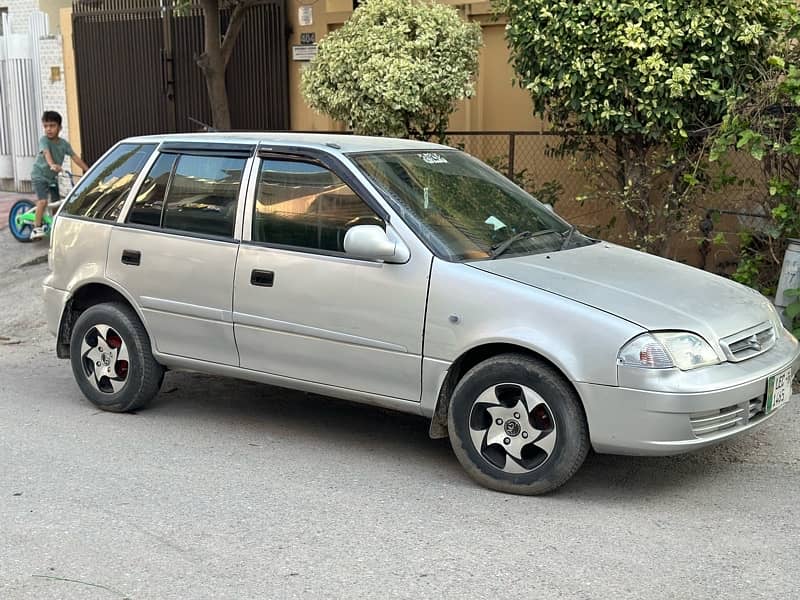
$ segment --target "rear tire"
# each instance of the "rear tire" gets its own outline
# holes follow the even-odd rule
[[[33,225],[25,224],[21,226],[17,223],[17,217],[21,214],[35,208],[35,204],[29,200],[25,199],[20,199],[11,206],[8,219],[9,223],[9,230],[14,238],[18,241],[24,243],[31,242],[30,236],[33,229]]]
[[[70,345],[70,356],[73,373],[79,387],[88,400],[101,409],[112,412],[127,412],[143,408],[157,395],[163,380],[164,369],[152,356],[150,340],[144,327],[138,317],[127,305],[120,303],[105,303],[92,306],[80,315],[73,328]]]
[[[448,431],[452,447],[460,463],[474,480],[491,489],[514,494],[533,495],[549,492],[563,485],[581,466],[589,450],[588,428],[582,406],[574,389],[560,373],[543,361],[520,354],[504,354],[489,359],[477,365],[465,374],[454,390],[448,412]]]

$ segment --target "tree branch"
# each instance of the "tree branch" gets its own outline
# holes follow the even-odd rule
[[[242,0],[236,4],[231,16],[221,47],[223,63],[226,67],[231,57],[237,40],[243,26],[245,13],[253,4],[252,0]]]
[[[208,54],[218,47],[220,36],[220,21],[218,0],[198,0],[204,13],[204,54]]]

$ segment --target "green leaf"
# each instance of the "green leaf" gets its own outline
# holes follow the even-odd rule
[[[800,302],[794,302],[788,305],[785,309],[785,314],[789,319],[793,319],[799,315],[800,315]]]
[[[774,67],[781,69],[785,69],[785,61],[781,56],[771,55],[767,60],[767,64]]]
[[[737,150],[742,148],[752,141],[756,134],[752,130],[748,129],[741,132],[736,146]]]

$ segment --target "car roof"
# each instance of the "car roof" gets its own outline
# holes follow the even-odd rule
[[[144,143],[149,142],[211,143],[218,144],[222,143],[268,145],[294,147],[308,147],[329,151],[333,150],[344,153],[368,152],[392,150],[443,150],[451,148],[442,145],[405,139],[335,134],[285,132],[217,132],[212,133],[168,134],[130,137],[123,141]]]

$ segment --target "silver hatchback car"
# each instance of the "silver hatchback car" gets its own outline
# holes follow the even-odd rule
[[[702,271],[585,236],[503,176],[463,152],[439,145],[392,139],[349,136],[241,133],[136,137],[120,142],[98,161],[63,204],[54,226],[44,293],[50,329],[57,337],[57,356],[70,359],[76,381],[87,398],[101,409],[122,412],[142,408],[157,394],[166,369],[182,369],[253,380],[395,409],[431,418],[431,437],[449,437],[456,455],[471,477],[492,489],[523,494],[545,493],[565,483],[581,465],[590,447],[601,453],[664,455],[694,450],[739,435],[767,421],[788,401],[800,351],[769,301],[748,288]]]

